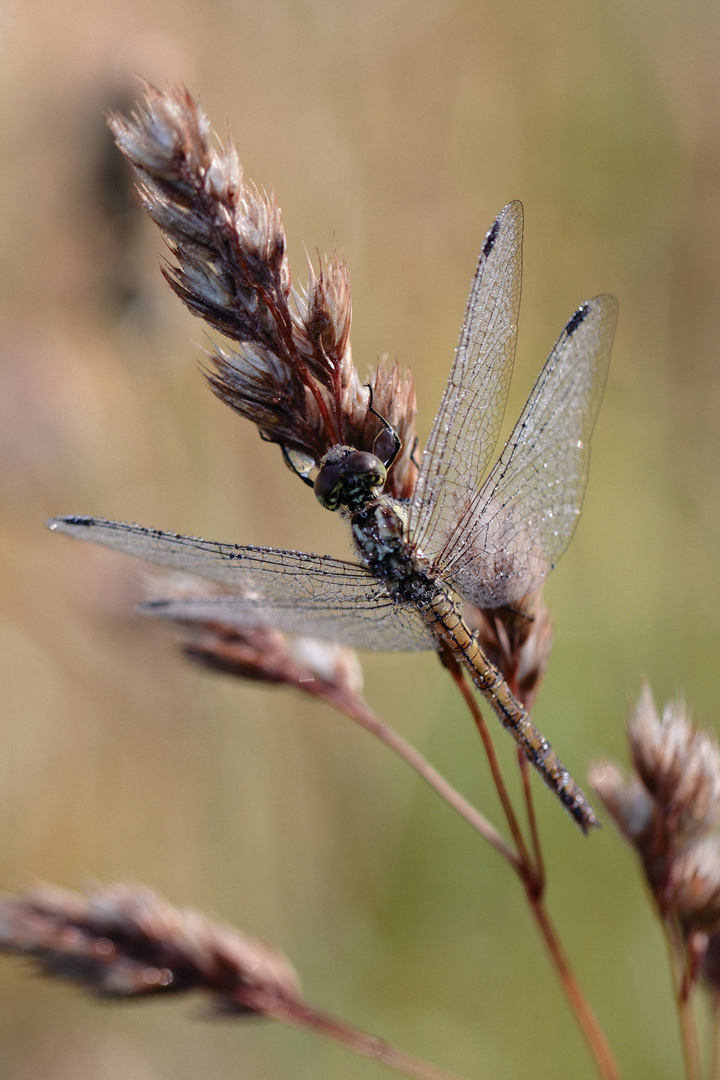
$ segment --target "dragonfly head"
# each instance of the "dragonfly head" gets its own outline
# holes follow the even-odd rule
[[[362,507],[368,499],[375,496],[376,490],[384,485],[387,477],[387,468],[375,454],[346,446],[334,446],[323,458],[320,463],[320,469],[314,483],[314,490],[317,498],[321,505],[332,511],[343,508],[353,511]]]

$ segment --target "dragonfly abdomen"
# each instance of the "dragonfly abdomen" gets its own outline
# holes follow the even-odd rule
[[[428,625],[437,639],[449,648],[467,670],[477,688],[491,705],[505,728],[510,732],[525,756],[538,771],[546,784],[555,792],[585,833],[597,825],[595,814],[581,789],[560,761],[550,744],[539,731],[521,702],[513,695],[500,671],[488,660],[473,634],[447,594],[438,589],[423,614]]]

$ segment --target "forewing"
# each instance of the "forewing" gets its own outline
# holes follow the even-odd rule
[[[505,408],[514,358],[521,287],[523,210],[520,202],[516,201],[505,207],[488,233],[479,259],[449,380],[424,453],[409,512],[408,537],[429,558],[439,558],[457,526],[456,505],[465,503],[476,492],[496,444]]]
[[[416,608],[396,603],[382,583],[361,566],[326,556],[213,542],[124,523],[85,517],[54,518],[48,524],[52,530],[105,546],[161,566],[191,574],[222,585],[236,595],[201,600],[192,608],[192,599],[171,601],[161,610],[160,600],[152,605],[156,613],[175,617],[216,619],[243,628],[266,626],[364,649],[404,651],[435,648],[433,640]],[[196,615],[181,615],[178,606],[189,604]]]
[[[457,529],[445,552],[444,571],[461,596],[479,607],[495,607],[514,602],[540,586],[570,542],[580,514],[587,479],[591,438],[606,380],[618,310],[617,299],[605,294],[583,304],[568,322],[540,374],[510,438],[476,499],[455,507]]]

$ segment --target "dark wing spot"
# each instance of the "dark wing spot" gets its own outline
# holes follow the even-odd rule
[[[567,337],[571,336],[585,320],[589,312],[589,306],[586,302],[573,315],[568,322],[565,328],[565,333]]]
[[[58,519],[60,522],[75,526],[86,527],[94,527],[98,520],[92,517],[72,515],[68,515]]]
[[[482,254],[486,257],[491,253],[495,244],[499,230],[499,218],[494,223],[491,229],[487,235]]]

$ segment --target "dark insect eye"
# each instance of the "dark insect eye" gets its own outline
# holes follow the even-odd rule
[[[337,507],[343,478],[346,473],[345,462],[339,464],[323,466],[317,476],[314,483],[314,489],[316,497],[322,506],[332,510]]]
[[[357,476],[366,476],[373,486],[386,479],[386,469],[378,457],[370,452],[356,451],[348,456],[343,464],[347,472]]]
[[[321,505],[330,510],[336,510],[341,503],[355,509],[369,497],[373,489],[385,483],[387,471],[382,462],[372,453],[346,448],[347,453],[338,460],[329,453],[330,461],[322,465],[314,484],[314,490],[317,498]]]

